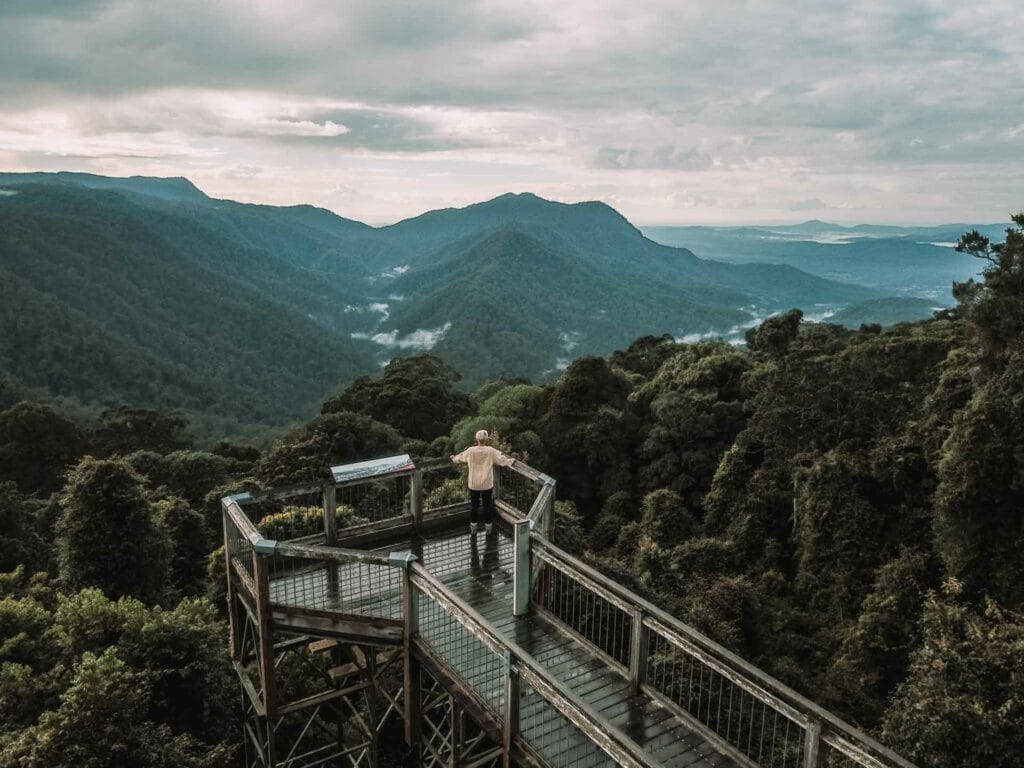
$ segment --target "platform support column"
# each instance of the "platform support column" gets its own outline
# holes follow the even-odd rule
[[[269,577],[265,555],[253,552],[253,577],[255,588],[256,616],[258,627],[258,656],[260,680],[267,726],[272,735],[273,729],[271,723],[276,717],[275,662],[270,614],[270,600]]]
[[[327,546],[335,546],[337,542],[337,509],[336,488],[333,482],[323,485],[323,505],[325,542]],[[334,560],[327,563],[328,579],[328,593],[330,597],[337,597],[339,592],[338,575],[338,565]]]
[[[520,616],[526,614],[529,606],[530,572],[530,522],[524,519],[514,522],[513,549],[514,568],[513,583],[513,615]]]
[[[515,668],[511,654],[506,652],[505,660],[506,664],[506,685],[505,690],[506,706],[502,737],[503,768],[511,768],[512,764],[511,757],[513,744],[520,730],[520,678],[518,672]]]
[[[411,564],[407,564],[404,571],[402,585],[403,615],[404,622],[403,637],[404,662],[403,677],[404,718],[405,740],[410,747],[418,747],[420,739],[421,711],[420,672],[419,661],[414,650],[413,641],[418,633],[418,605],[415,588],[411,580]]]

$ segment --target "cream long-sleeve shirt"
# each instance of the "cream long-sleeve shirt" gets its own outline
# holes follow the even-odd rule
[[[514,459],[489,446],[474,445],[453,456],[453,461],[467,463],[469,468],[468,486],[470,490],[484,491],[493,488],[493,466],[496,464],[500,466],[509,466],[514,463]]]

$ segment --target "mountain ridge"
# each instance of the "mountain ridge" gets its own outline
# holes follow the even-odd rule
[[[164,393],[134,387],[76,357],[83,380],[47,379],[46,369],[29,366],[25,350],[0,354],[0,374],[30,390],[46,386],[59,397],[81,397],[87,406],[100,407],[122,402],[209,411],[226,408],[235,419],[270,425],[307,415],[316,400],[394,357],[430,350],[453,363],[471,386],[503,373],[543,381],[579,354],[608,354],[643,334],[707,337],[718,334],[735,338],[773,312],[823,303],[848,305],[882,296],[878,290],[832,281],[788,266],[721,263],[649,239],[616,210],[601,202],[558,203],[528,193],[508,194],[468,206],[434,211],[383,227],[373,227],[313,206],[267,206],[210,198],[185,180],[136,177],[117,179],[78,174],[0,174],[0,187],[19,194],[0,196],[0,217],[12,256],[3,266],[26,286],[24,313],[44,319],[43,304],[51,300],[78,312],[83,332],[161,380],[184,377]],[[29,338],[10,316],[3,329],[17,347]],[[243,360],[244,382],[225,378]]]

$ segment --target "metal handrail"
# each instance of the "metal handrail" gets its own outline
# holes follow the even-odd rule
[[[745,677],[752,694],[767,697],[770,706],[776,706],[781,713],[804,725],[816,720],[836,733],[822,732],[822,741],[853,758],[867,757],[879,765],[894,765],[902,768],[917,767],[860,730],[831,713],[775,678],[746,661],[736,654],[580,560],[561,549],[536,532],[531,532],[532,543],[545,559],[553,558],[561,561],[589,581],[600,586],[602,591],[615,598],[616,603],[632,606],[642,612],[645,626],[662,633],[671,641],[671,633],[675,633],[686,643],[714,657],[718,663]],[[856,757],[850,754],[851,748],[858,753]],[[887,762],[879,763],[875,755]]]
[[[490,622],[464,601],[450,591],[419,562],[411,562],[409,569],[409,578],[412,585],[436,601],[494,654],[507,656],[510,670],[522,677],[543,698],[621,765],[633,768],[661,768],[661,763],[654,759],[619,728],[614,726],[584,702],[575,697],[567,687],[548,672],[522,647],[500,634]],[[593,726],[600,724],[601,733],[593,734]]]
[[[528,510],[497,500],[509,518],[528,521],[530,530],[523,538],[533,552],[534,568],[542,564],[561,570],[590,591],[632,615],[634,624],[629,675],[637,686],[656,698],[659,692],[643,684],[643,672],[633,668],[646,664],[646,652],[636,652],[647,645],[647,637],[657,637],[686,653],[806,730],[808,740],[825,744],[859,764],[873,768],[916,768],[913,764],[848,723],[637,594],[552,543],[547,537],[555,486],[554,479],[519,461],[507,468],[525,478],[538,488]],[[586,724],[600,723],[610,741],[601,747],[616,759],[636,766],[654,764],[641,748],[583,704],[572,699],[571,693],[520,647],[502,636],[472,608],[450,592],[419,563],[410,564],[406,553],[383,554],[296,541],[282,542],[266,539],[241,508],[245,503],[274,500],[331,489],[331,481],[320,484],[238,494],[221,499],[224,513],[250,545],[255,556],[275,555],[320,560],[330,563],[356,562],[409,569],[409,577],[418,588],[440,600],[459,622],[496,653],[508,655],[512,668],[570,721],[590,735]],[[415,471],[418,476],[451,466],[447,457],[420,462]]]

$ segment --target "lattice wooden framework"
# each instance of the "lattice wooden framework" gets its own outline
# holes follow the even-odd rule
[[[496,499],[501,521],[491,535],[468,533],[468,504],[443,504],[460,471],[445,461],[421,465],[391,459],[387,476],[339,474],[321,484],[233,495],[223,500],[231,658],[241,683],[247,768],[375,767],[383,759],[427,766],[583,766],[793,768],[915,768],[901,757],[551,543],[555,487],[554,480],[522,464],[496,471]],[[254,521],[310,521],[287,540],[268,540]],[[292,505],[307,512],[290,515]]]

